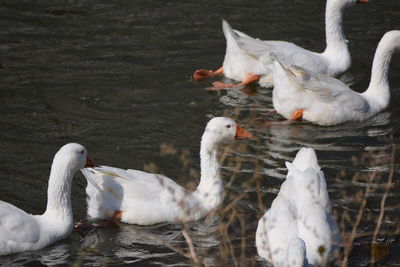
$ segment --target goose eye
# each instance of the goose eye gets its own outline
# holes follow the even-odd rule
[[[81,154],[85,153],[84,152],[84,150],[80,151]]]
[[[226,128],[230,128],[232,126],[230,124],[226,126]]]

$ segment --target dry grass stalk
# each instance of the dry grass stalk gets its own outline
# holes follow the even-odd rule
[[[199,264],[201,263],[198,257],[194,248],[193,242],[190,236],[187,231],[187,224],[184,224],[184,228],[181,231],[189,247],[190,255],[192,260],[195,264]]]

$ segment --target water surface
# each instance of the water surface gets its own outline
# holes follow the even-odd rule
[[[384,245],[383,263],[388,265],[400,262],[399,233],[399,208],[400,190],[398,166],[400,122],[400,55],[394,56],[389,77],[393,96],[388,110],[363,123],[352,123],[331,127],[319,127],[304,122],[285,127],[265,127],[258,120],[272,106],[271,91],[253,86],[253,97],[237,91],[210,93],[204,90],[212,81],[195,83],[189,80],[193,70],[200,68],[218,68],[222,63],[225,50],[225,42],[221,28],[221,19],[227,19],[234,28],[263,39],[287,40],[315,51],[324,50],[324,1],[312,0],[285,1],[281,0],[259,1],[106,1],[8,1],[0,1],[0,102],[0,198],[34,214],[41,213],[45,210],[48,175],[54,153],[65,143],[78,142],[86,146],[97,163],[120,167],[153,170],[163,173],[189,188],[197,185],[199,169],[199,142],[206,123],[213,116],[230,115],[257,137],[252,140],[237,142],[224,150],[224,179],[226,183],[226,200],[218,215],[189,225],[189,231],[199,256],[205,265],[259,265],[267,264],[258,258],[254,243],[256,224],[277,193],[286,173],[284,162],[292,159],[301,145],[316,148],[320,164],[325,172],[335,214],[346,243],[365,199],[365,204],[349,260],[350,266],[367,266],[371,260],[370,245],[380,211],[382,196],[387,195],[383,220],[377,240]],[[88,266],[125,264],[190,265],[191,261],[170,247],[186,251],[187,245],[181,233],[181,225],[163,225],[155,227],[121,226],[81,233],[75,232],[68,238],[39,251],[19,254],[0,258],[0,264],[83,264]],[[368,85],[373,54],[380,38],[386,31],[400,28],[400,5],[397,0],[386,0],[353,7],[345,15],[345,30],[354,64],[343,78],[357,91],[363,91]],[[75,220],[86,221],[85,180],[79,173],[73,182],[72,197]],[[168,144],[176,148],[176,155],[163,155],[161,144]],[[387,191],[385,185],[393,171],[393,184]],[[281,120],[277,114],[266,119]]]

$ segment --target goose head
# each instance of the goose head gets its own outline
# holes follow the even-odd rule
[[[400,50],[400,30],[394,30],[386,32],[379,43],[377,50],[380,49],[389,51],[392,53]],[[383,47],[385,48],[379,48],[379,46]]]
[[[215,117],[209,121],[207,125],[204,133],[202,139],[203,141],[206,140],[209,142],[218,144],[224,142],[228,142],[235,139],[252,138],[251,134],[236,124],[236,122],[230,118],[224,117]]]
[[[54,158],[53,165],[57,165],[61,164],[72,171],[75,172],[85,167],[93,167],[93,163],[91,159],[87,157],[87,151],[85,147],[79,144],[75,143],[69,143],[60,148],[60,150],[56,154]]]

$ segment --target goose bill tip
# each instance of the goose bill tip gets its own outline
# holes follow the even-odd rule
[[[252,135],[250,133],[239,126],[236,126],[236,133],[235,138],[238,139],[247,139],[252,138]]]
[[[85,166],[84,167],[86,168],[91,167],[91,168],[95,167],[93,160],[91,158],[87,157],[86,160]]]

